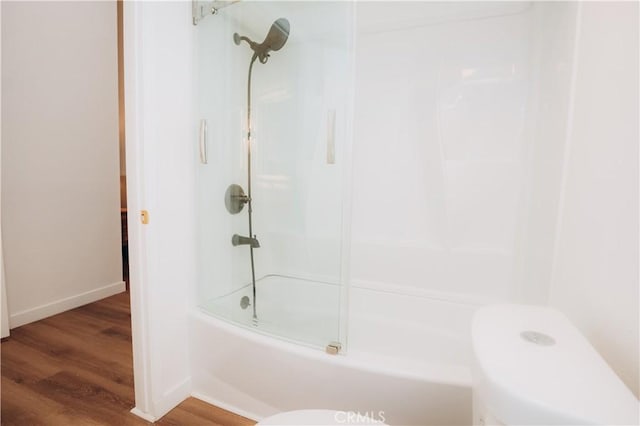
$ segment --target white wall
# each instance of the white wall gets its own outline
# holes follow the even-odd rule
[[[9,310],[13,327],[122,291],[120,242],[116,23],[116,2],[2,2],[2,224]]]
[[[568,315],[637,396],[639,391],[639,355],[638,210],[638,139],[639,112],[638,103],[638,3],[590,3],[582,4],[577,57],[577,67],[569,154],[565,161],[565,179],[550,303]]]
[[[547,304],[556,232],[557,215],[561,196],[561,186],[567,130],[567,115],[569,110],[575,41],[575,31],[578,2],[537,2],[532,5],[532,28],[533,32],[531,53],[532,85],[527,108],[527,119],[526,136],[529,140],[526,166],[524,213],[522,219],[518,242],[519,247],[516,271],[511,290],[511,299],[517,302]]]
[[[524,202],[529,196],[525,182],[530,140],[527,136],[529,98],[536,89],[533,85],[531,59],[533,31],[531,5],[524,3],[492,3],[361,2],[357,6],[356,75],[353,170],[353,223],[351,260],[352,286],[419,296],[434,296],[455,301],[483,302],[509,299],[516,281],[516,272]]]

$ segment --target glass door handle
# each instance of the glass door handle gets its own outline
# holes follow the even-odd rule
[[[207,144],[206,146],[207,138],[207,120],[203,119],[200,121],[199,142],[199,146],[200,162],[203,164],[207,164],[208,161],[207,156]]]
[[[327,134],[326,161],[327,164],[335,164],[335,129],[336,109],[329,109],[327,116]]]

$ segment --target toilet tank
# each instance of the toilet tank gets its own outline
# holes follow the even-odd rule
[[[625,424],[639,424],[639,402],[603,359],[563,314],[553,308],[513,304],[486,306],[477,311],[472,322],[472,336],[474,356],[473,375],[474,425],[512,425]]]

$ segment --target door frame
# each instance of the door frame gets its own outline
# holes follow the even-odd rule
[[[131,412],[151,422],[155,421],[151,399],[150,345],[149,336],[149,314],[147,304],[143,302],[148,299],[146,231],[140,219],[140,213],[144,208],[146,200],[145,195],[143,130],[141,121],[142,113],[142,63],[140,59],[143,51],[141,9],[144,3],[135,1],[125,1],[123,5],[123,27],[125,114],[125,134],[127,211],[131,313],[132,340],[135,405]]]

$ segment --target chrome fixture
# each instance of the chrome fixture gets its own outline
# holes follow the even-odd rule
[[[250,199],[245,193],[241,186],[236,184],[231,184],[227,189],[225,196],[225,205],[230,214],[236,214],[243,210],[245,204],[249,203]]]
[[[268,61],[270,51],[277,51],[281,49],[288,39],[290,27],[288,20],[279,17],[272,25],[264,41],[259,44],[244,36],[240,36],[238,33],[234,33],[233,38],[236,45],[240,45],[241,41],[246,41],[254,52],[254,57],[252,60],[252,64],[256,56],[263,65]]]
[[[521,338],[531,343],[542,346],[553,346],[556,342],[554,338],[546,334],[540,332],[528,330],[520,333]]]
[[[251,306],[250,299],[248,296],[244,296],[241,298],[240,305],[243,310],[247,308],[250,304]]]
[[[208,16],[217,14],[220,10],[239,1],[240,0],[232,0],[224,1],[226,0],[204,1],[192,0],[192,24],[195,26],[202,20]]]
[[[203,119],[200,121],[199,140],[199,148],[200,160],[202,164],[208,164],[207,151],[207,133],[208,135],[207,126],[207,120]]]
[[[340,351],[342,346],[340,342],[332,341],[326,347],[326,353],[327,353],[331,355],[337,355]]]
[[[247,118],[246,122],[247,132],[247,192],[246,197],[243,192],[236,192],[232,189],[227,190],[229,200],[236,200],[241,203],[240,210],[245,203],[248,205],[248,217],[249,237],[243,237],[236,234],[232,239],[233,245],[248,245],[250,249],[251,275],[252,279],[253,313],[253,323],[257,325],[255,266],[254,257],[254,248],[261,247],[253,232],[252,217],[252,163],[251,158],[252,146],[252,139],[251,130],[252,126],[251,113],[251,91],[252,69],[256,59],[259,59],[260,63],[265,64],[270,57],[269,52],[280,50],[285,44],[288,39],[290,27],[289,21],[284,18],[279,18],[272,25],[266,37],[263,42],[259,44],[251,40],[247,37],[234,33],[233,38],[235,44],[239,46],[242,41],[246,41],[254,52],[251,58],[248,70],[247,87]],[[227,207],[229,210],[229,203]]]
[[[235,233],[232,237],[232,245],[234,246],[245,245],[250,245],[251,248],[259,248],[260,244],[256,237],[247,237],[241,236]]]

